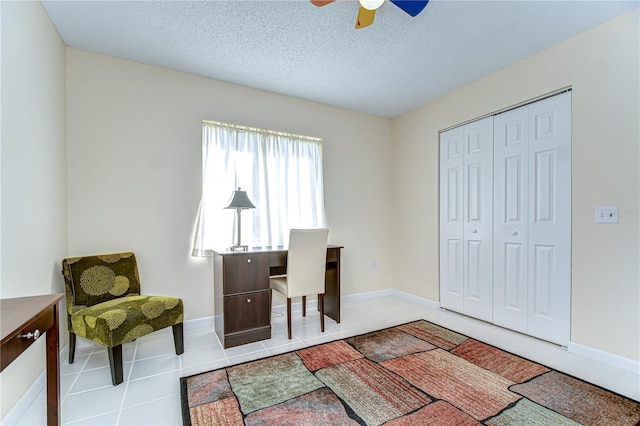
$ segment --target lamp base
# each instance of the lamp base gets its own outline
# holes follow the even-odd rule
[[[228,248],[231,251],[248,251],[248,245],[234,245]]]

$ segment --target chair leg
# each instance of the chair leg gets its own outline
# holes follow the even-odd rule
[[[107,348],[109,357],[109,360],[113,385],[116,386],[123,382],[123,375],[122,345]]]
[[[73,332],[69,332],[69,354],[68,352],[69,358],[69,364],[72,364],[74,361],[75,352],[76,340],[76,336]]]
[[[176,354],[180,355],[184,353],[184,349],[183,328],[183,323],[172,325],[175,350]]]
[[[288,335],[288,339],[292,339],[292,329],[291,310],[291,298],[287,298],[287,317]]]
[[[306,296],[302,296],[302,316],[305,317],[306,315]]]
[[[321,332],[325,332],[324,308],[324,294],[319,294],[318,297],[318,301],[320,312],[320,314]]]

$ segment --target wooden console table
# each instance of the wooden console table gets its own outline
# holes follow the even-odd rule
[[[271,290],[269,284],[270,276],[286,274],[287,249],[280,247],[255,247],[245,251],[214,251],[214,282],[215,330],[224,348],[232,347],[248,343],[271,338]],[[327,251],[325,281],[325,314],[339,323],[340,319],[340,262],[341,246],[329,245]]]
[[[27,349],[42,333],[46,333],[46,348],[47,426],[60,426],[59,405],[59,398],[60,378],[58,326],[58,302],[63,298],[64,294],[47,295],[4,299],[0,299],[1,358],[0,371],[4,369]]]

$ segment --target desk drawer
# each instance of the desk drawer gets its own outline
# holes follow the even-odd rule
[[[270,254],[270,268],[286,267],[287,261],[287,252],[275,252]],[[337,262],[340,248],[336,248],[330,247],[327,249],[326,262]]]
[[[269,289],[269,253],[247,253],[245,254],[236,254],[224,256],[223,261],[223,290],[225,295],[252,291]]]
[[[265,290],[224,297],[224,315],[225,319],[224,328],[224,333],[227,334],[240,332],[262,327],[266,327],[270,325],[271,304],[271,290]]]
[[[286,267],[287,261],[287,252],[272,252],[274,253],[270,253],[270,267],[274,268],[279,267]]]
[[[1,356],[1,369],[4,369],[8,365],[33,343],[36,339],[32,338],[20,337],[22,335],[26,335],[30,333],[34,334],[37,330],[39,335],[43,336],[47,330],[53,326],[54,322],[53,314],[54,310],[50,309],[30,321],[13,337],[7,341],[2,345]]]

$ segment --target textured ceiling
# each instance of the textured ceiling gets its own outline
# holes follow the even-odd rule
[[[411,17],[387,0],[377,12],[373,25],[363,29],[353,29],[359,4],[352,0],[341,0],[318,9],[307,0],[219,0],[215,1],[43,1],[44,6],[65,43],[72,47],[159,66],[384,117],[396,117],[448,92],[601,23],[640,5],[640,1],[542,1],[432,0],[418,17]]]

